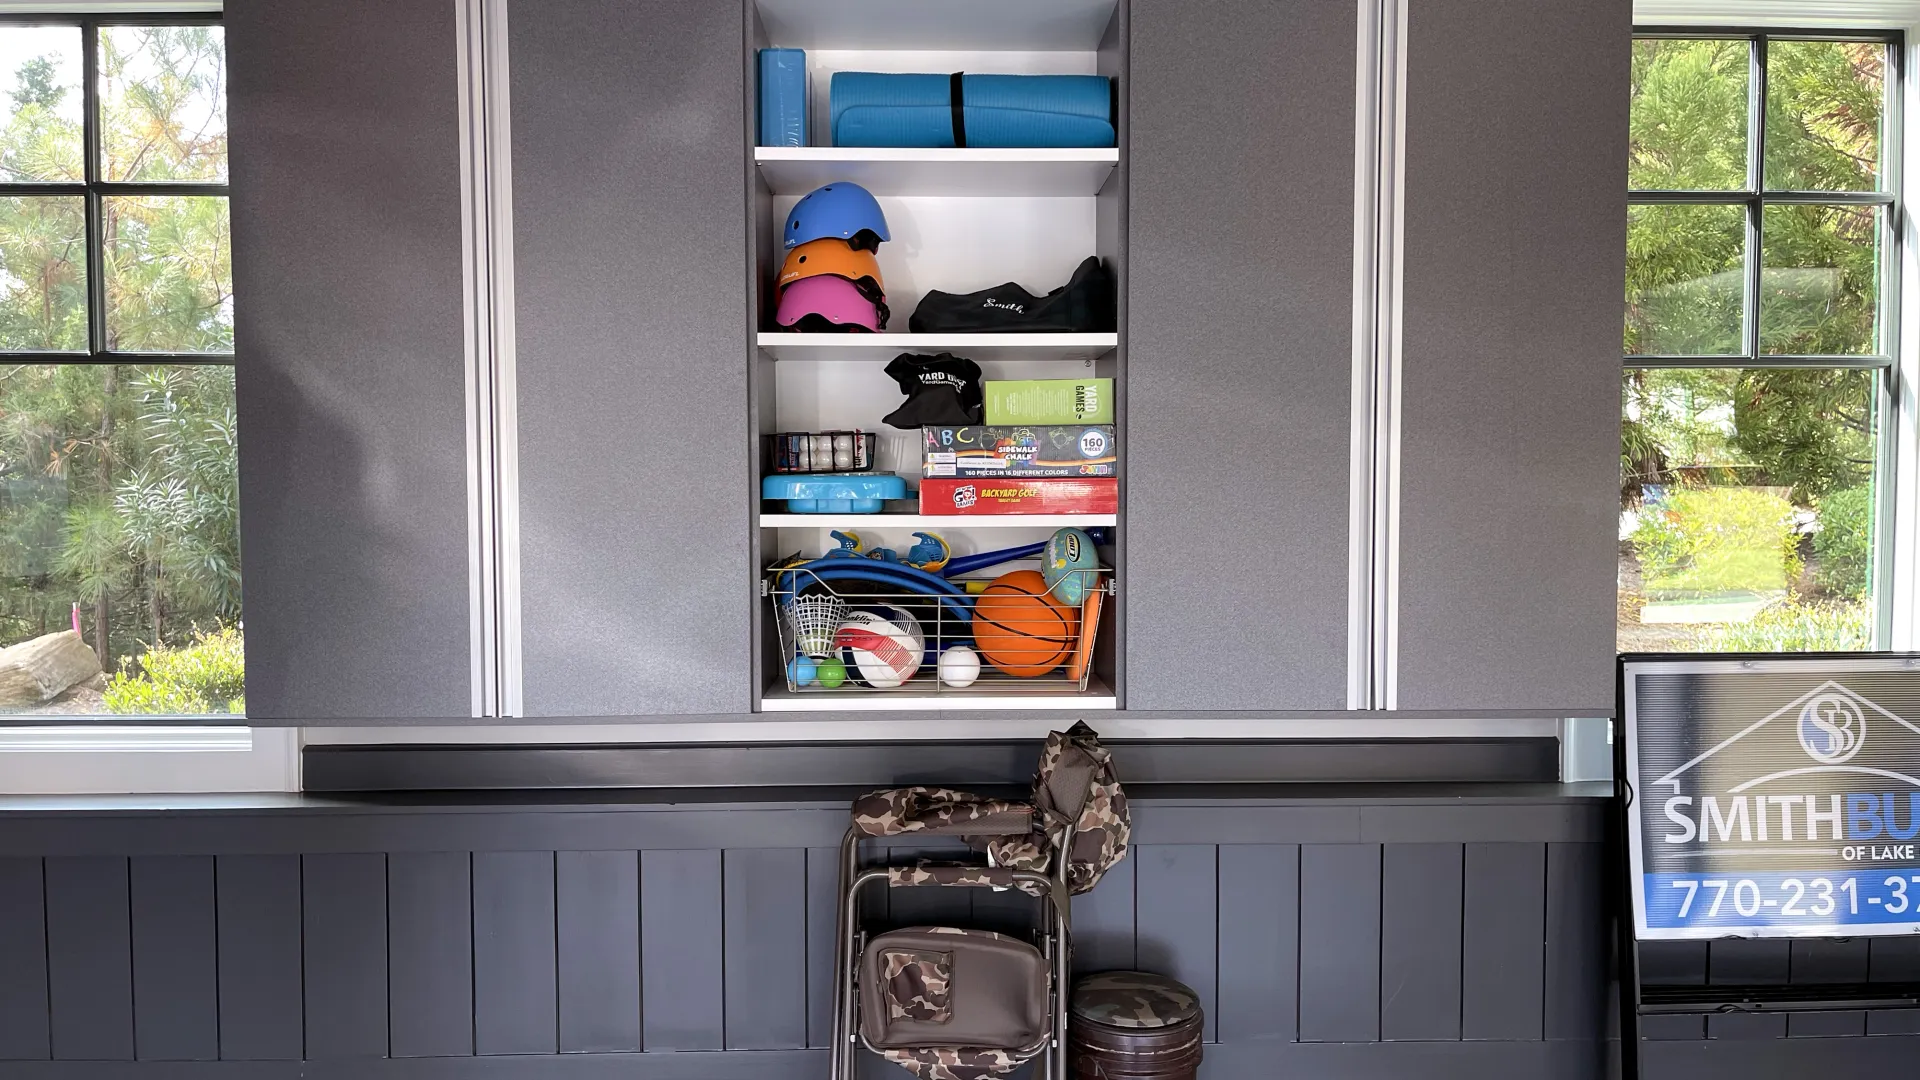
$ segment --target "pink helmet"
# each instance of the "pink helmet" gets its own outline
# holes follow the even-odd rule
[[[884,301],[869,300],[854,282],[838,276],[822,275],[792,282],[782,289],[776,315],[778,325],[804,331],[879,331],[886,326],[887,311]]]

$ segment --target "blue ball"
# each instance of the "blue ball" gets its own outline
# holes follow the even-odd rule
[[[1088,590],[1097,586],[1097,570],[1100,565],[1098,552],[1090,536],[1076,527],[1057,530],[1049,539],[1043,552],[1042,576],[1055,602],[1071,607],[1080,607]]]
[[[790,662],[786,673],[794,686],[805,686],[812,685],[817,679],[817,666],[814,660],[804,655],[798,655]]]

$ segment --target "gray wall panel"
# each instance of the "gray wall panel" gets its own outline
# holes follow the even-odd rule
[[[1300,915],[1299,1038],[1305,1042],[1372,1042],[1380,1040],[1380,996],[1382,849],[1377,845],[1302,845],[1300,869]]]
[[[643,1018],[643,1044],[645,1051],[718,1050],[724,1046],[724,963],[722,859],[721,851],[653,850],[641,852],[641,942]]]
[[[1782,939],[1752,940],[1728,939],[1708,943],[1708,982],[1716,984],[1782,984],[1790,981],[1790,941]],[[1709,1015],[1706,1019],[1706,1032],[1709,1039],[1768,1039],[1786,1037],[1788,1020],[1787,1014],[1735,1014]]]
[[[807,1046],[819,1048],[828,1047],[831,1041],[834,953],[838,914],[838,849],[816,847],[806,849],[807,1021]]]
[[[385,1058],[389,1051],[386,862],[382,854],[305,855],[302,860],[305,1034],[305,1057],[313,1060]]]
[[[1531,709],[1547,715],[1611,715],[1614,696],[1614,615],[1619,431],[1620,293],[1625,257],[1625,191],[1621,159],[1627,135],[1630,0],[1543,5],[1530,0],[1429,0],[1409,6],[1405,173],[1398,701],[1400,708]]]
[[[1135,0],[1130,5],[1129,253],[1127,391],[1129,449],[1126,519],[1126,698],[1129,709],[1337,709],[1345,706],[1353,221],[1354,68],[1356,8],[1322,0]],[[1253,551],[1285,536],[1286,558],[1267,561],[1255,587],[1192,553],[1199,522],[1211,543]]]
[[[43,1059],[50,1057],[43,865],[39,858],[0,858],[0,957],[7,961],[0,964],[0,1061]]]
[[[1110,870],[1092,892],[1073,898],[1072,915],[1073,967],[1076,975],[1109,970],[1130,970],[1136,967],[1135,902],[1137,855],[1132,854]]]
[[[471,855],[465,852],[390,853],[387,867],[390,1054],[394,1057],[471,1056],[475,1037]]]
[[[1381,981],[1380,1028],[1382,1040],[1453,1040],[1461,1038],[1462,935],[1461,912],[1463,847],[1458,844],[1388,844],[1382,848],[1381,885]]]
[[[723,856],[724,920],[725,1044],[728,1049],[751,1050],[799,1049],[807,1046],[807,1004],[806,853],[803,848],[771,849],[729,849]]]
[[[705,0],[545,0],[514,10],[511,29],[525,703],[527,716],[746,712],[751,695],[747,505],[740,489],[749,475],[744,283],[737,274],[700,272],[739,264],[747,246],[741,146],[743,5]]]
[[[1135,848],[1136,958],[1140,969],[1165,974],[1182,982],[1197,992],[1206,1015],[1206,1040],[1217,1040],[1219,1017],[1217,1002],[1217,848],[1206,845],[1145,845]]]
[[[455,10],[443,0],[233,0],[226,5],[239,428],[249,714],[254,724],[312,718],[464,716],[471,712],[468,632],[466,454]]]
[[[493,852],[473,856],[473,953],[475,1053],[486,1055],[534,1055],[557,1053],[557,1005],[555,917],[555,857],[553,852]]]
[[[130,861],[130,894],[135,1050],[140,1060],[214,1060],[220,1057],[216,951],[214,859],[210,856],[133,857]]]
[[[1225,845],[1218,847],[1218,961],[1217,1030],[1220,1043],[1259,1039],[1293,1041],[1297,1036],[1299,940],[1299,848],[1295,845]]]
[[[1462,1038],[1471,1039],[1533,1040],[1542,1038],[1544,1021],[1542,992],[1545,975],[1546,846],[1541,844],[1471,843],[1465,846],[1462,910]]]
[[[51,857],[45,860],[46,926],[52,1057],[67,1060],[133,1060],[134,1047],[128,864],[122,857]]]
[[[1552,843],[1547,845],[1545,995],[1544,1036],[1549,1039],[1588,1039],[1597,1030],[1606,1030],[1608,999],[1604,982],[1593,975],[1607,970],[1612,950],[1607,889],[1609,848],[1599,843]]]
[[[555,857],[560,1052],[565,1053],[639,1051],[641,1047],[639,856],[635,851],[558,852]]]
[[[221,855],[216,860],[216,887],[221,1056],[226,1061],[299,1060],[303,1054],[302,908],[301,858],[296,855]]]
[[[1920,982],[1920,941],[1908,938],[1873,938],[1870,943],[1869,980],[1873,982]],[[1867,1019],[1867,1033],[1873,1035],[1920,1034],[1920,1010],[1890,1010],[1869,1012]]]

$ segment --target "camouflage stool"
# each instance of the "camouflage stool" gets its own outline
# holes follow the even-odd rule
[[[1196,992],[1174,980],[1145,972],[1119,971],[1091,975],[1076,983],[1070,999],[1069,1036],[1073,1077],[1086,1080],[1193,1080],[1201,1061],[1204,1017]]]

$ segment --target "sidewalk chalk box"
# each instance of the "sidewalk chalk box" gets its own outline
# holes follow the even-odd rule
[[[1113,379],[1108,378],[1078,380],[988,380],[984,382],[985,420],[988,425],[1109,425],[1114,423]]]
[[[964,479],[928,478],[923,480],[920,493],[921,513],[931,515],[988,516],[1079,513],[1110,514],[1118,512],[1117,479],[1044,478],[1032,479]]]
[[[1114,427],[1098,425],[1067,426],[977,426],[924,428],[923,476],[928,477],[993,478],[1110,477],[1118,476],[1118,446]]]

